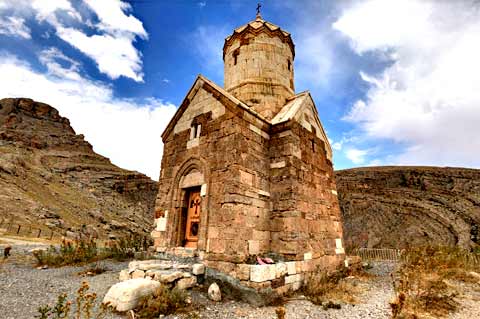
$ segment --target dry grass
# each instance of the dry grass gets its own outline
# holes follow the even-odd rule
[[[459,295],[454,282],[476,282],[475,278],[468,272],[478,270],[478,266],[475,260],[475,255],[458,248],[450,247],[429,247],[414,248],[407,251],[394,283],[397,296],[391,303],[392,314],[393,318],[414,318],[443,317],[457,310],[459,305],[455,298]]]
[[[95,307],[97,299],[97,293],[89,293],[89,286],[87,282],[83,282],[81,287],[77,290],[76,299],[73,301],[67,300],[66,294],[62,294],[58,296],[56,304],[52,306],[48,305],[40,306],[38,309],[38,315],[34,318],[45,319],[69,318],[88,319],[102,319],[106,317],[110,309],[109,305],[102,304],[98,307]]]
[[[363,292],[363,286],[361,283],[370,279],[372,275],[365,273],[362,268],[350,269],[343,267],[334,272],[328,273],[324,271],[318,271],[314,272],[307,277],[307,283],[303,289],[305,295],[312,303],[329,308],[334,308],[339,307],[338,302],[353,304],[358,303],[358,298]]]
[[[160,315],[169,315],[185,309],[188,305],[188,294],[183,290],[175,288],[171,289],[165,286],[162,286],[154,292],[154,294],[143,299],[135,311],[136,317],[143,319],[148,319],[159,318]]]

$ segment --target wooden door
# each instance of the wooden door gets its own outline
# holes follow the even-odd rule
[[[199,229],[201,209],[201,201],[202,199],[200,195],[200,190],[193,190],[189,192],[188,206],[186,227],[185,234],[185,247],[197,248]]]

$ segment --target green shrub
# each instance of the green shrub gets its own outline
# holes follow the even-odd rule
[[[87,241],[83,240],[81,241],[71,242],[63,241],[58,249],[57,247],[51,246],[46,250],[37,250],[32,253],[37,260],[37,264],[41,266],[45,265],[57,267],[60,266],[84,263],[92,262],[98,260],[98,256],[99,254],[96,243],[92,240]]]
[[[126,238],[121,238],[104,248],[98,248],[95,240],[79,240],[72,242],[63,241],[59,247],[51,246],[46,250],[39,250],[32,252],[37,261],[38,266],[46,265],[56,267],[88,263],[106,259],[114,259],[118,261],[122,261],[134,258],[136,252],[146,250],[152,241],[143,236],[131,236]]]

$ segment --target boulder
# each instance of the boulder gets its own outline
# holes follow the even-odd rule
[[[161,274],[159,280],[163,283],[170,283],[176,280],[184,277],[184,273],[180,271],[171,271],[169,272],[164,273],[166,274]],[[156,277],[155,279],[157,279]]]
[[[219,287],[217,283],[213,283],[209,286],[208,291],[208,295],[211,300],[216,301],[221,301],[221,292]]]
[[[122,270],[121,272],[120,270],[119,279],[120,281],[124,281],[130,279],[130,276],[128,270]]]
[[[200,264],[194,264],[192,268],[192,273],[195,275],[203,275],[205,272],[205,266],[206,265],[198,263]]]
[[[197,280],[195,276],[190,276],[192,277],[183,278],[178,281],[176,285],[177,288],[181,290],[184,290],[195,286],[197,282]]]
[[[144,278],[145,276],[145,272],[141,270],[136,270],[131,273],[131,277],[132,279],[139,278]]]
[[[155,290],[159,288],[161,284],[158,282],[153,280],[141,278],[137,278],[124,281],[116,284],[111,287],[105,296],[103,302],[104,304],[109,303],[116,311],[123,312],[131,310],[137,306],[141,299],[153,294]]]

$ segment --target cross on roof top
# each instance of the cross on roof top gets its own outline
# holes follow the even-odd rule
[[[261,18],[260,12],[260,8],[262,7],[260,3],[258,3],[257,6],[256,10],[256,14],[257,18]]]

